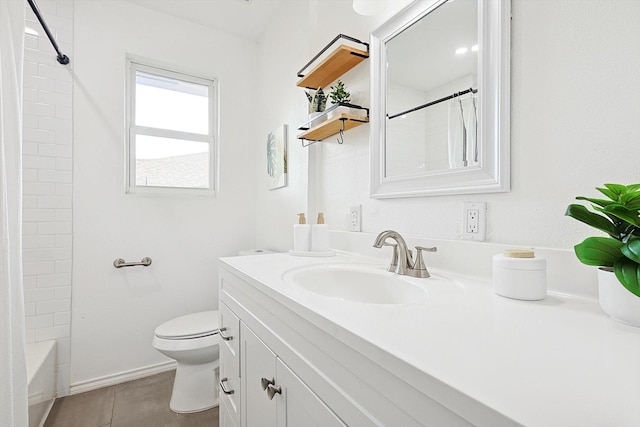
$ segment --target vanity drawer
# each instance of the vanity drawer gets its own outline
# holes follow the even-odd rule
[[[220,388],[219,392],[220,408],[220,426],[240,426],[240,369],[239,346],[240,339],[239,332],[239,327],[240,323],[239,319],[222,301],[219,305],[220,327],[225,328],[221,333],[219,368]]]
[[[227,349],[230,353],[230,357],[235,358],[239,362],[239,348],[240,320],[222,301],[219,305],[219,313],[220,319],[219,319],[221,343],[221,354],[223,348]],[[239,371],[237,373],[239,376]]]

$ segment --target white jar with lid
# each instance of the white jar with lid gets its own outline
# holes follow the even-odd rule
[[[510,298],[522,300],[541,300],[545,298],[547,293],[546,259],[539,257],[535,257],[533,250],[510,249],[498,254],[493,257],[493,282],[494,292],[499,295]]]

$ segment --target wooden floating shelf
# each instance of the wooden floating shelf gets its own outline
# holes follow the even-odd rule
[[[342,130],[345,131],[369,122],[368,117],[349,114],[340,114],[340,115],[327,120],[313,127],[298,135],[297,138],[300,139],[312,141],[320,141],[338,133]]]
[[[307,74],[298,81],[297,86],[316,89],[320,87],[325,87],[334,81],[339,77],[357,65],[365,59],[369,57],[368,51],[358,49],[345,45],[340,45],[325,59],[315,67]]]

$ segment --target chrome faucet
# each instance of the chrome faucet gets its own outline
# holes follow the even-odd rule
[[[421,278],[426,278],[430,276],[423,259],[422,251],[437,252],[437,247],[427,248],[416,245],[416,256],[414,261],[411,250],[409,250],[403,237],[398,232],[391,230],[387,230],[382,232],[377,236],[373,246],[377,248],[384,246],[394,246],[393,258],[388,270],[396,273],[400,275],[404,275]],[[385,243],[388,238],[395,240],[396,244]]]

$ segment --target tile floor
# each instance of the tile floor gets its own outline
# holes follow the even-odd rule
[[[191,414],[176,414],[169,409],[169,404],[175,371],[170,371],[137,380],[57,399],[43,427],[218,427],[218,408]]]

